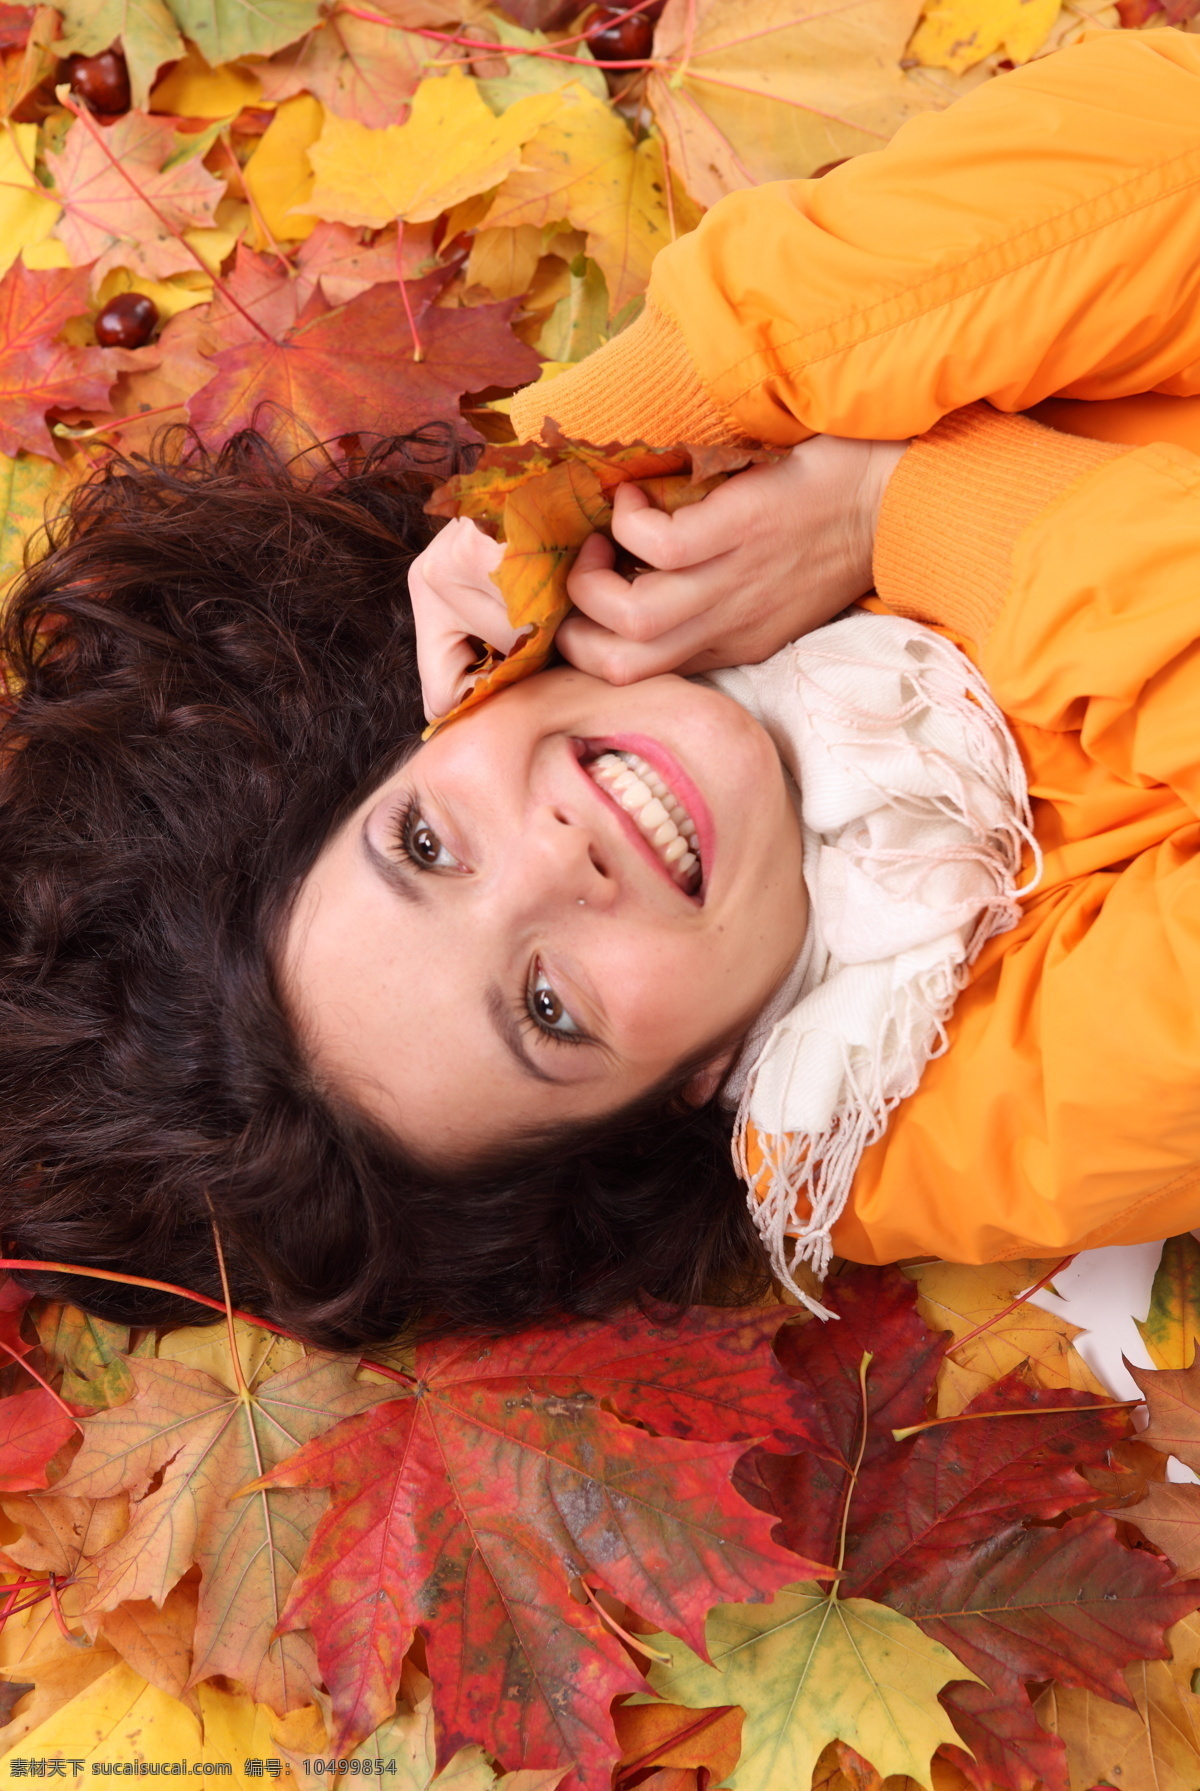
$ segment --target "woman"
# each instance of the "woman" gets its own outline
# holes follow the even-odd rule
[[[14,603],[0,648],[13,676],[2,789],[1,1219],[14,1254],[133,1270],[214,1292],[213,1215],[232,1263],[235,1298],[320,1341],[378,1340],[415,1318],[503,1328],[551,1310],[599,1311],[642,1289],[675,1300],[742,1290],[760,1257],[726,1153],[730,1124],[714,1090],[806,936],[795,817],[768,738],[730,698],[673,678],[613,687],[569,670],[544,674],[414,750],[422,713],[410,613],[398,582],[425,536],[410,453],[305,487],[244,446],[217,468],[118,472],[85,493]],[[1189,675],[1199,537],[1188,454],[1158,448],[1125,455],[992,415],[956,415],[911,448],[872,449],[973,398],[1079,389],[1088,334],[1097,390],[1190,389],[1193,256],[1164,248],[1151,202],[1114,207],[1133,153],[1103,108],[1122,107],[1168,206],[1194,205],[1196,49],[1166,32],[1112,70],[1089,46],[1009,79],[832,177],[828,204],[853,218],[864,181],[893,180],[937,218],[937,172],[988,122],[996,190],[1014,205],[1068,176],[1094,178],[1086,280],[1075,266],[1078,233],[1034,223],[1050,278],[1025,340],[996,338],[977,282],[957,350],[854,383],[844,359],[832,389],[859,395],[817,419],[863,441],[807,444],[781,467],[742,475],[696,509],[695,536],[646,513],[617,522],[651,564],[705,565],[718,545],[723,571],[640,581],[671,667],[760,658],[875,582],[885,605],[949,627],[980,660],[1026,755],[1048,876],[1018,927],[984,947],[940,1058],[858,1162],[835,1244],[864,1261],[927,1250],[965,1261],[1180,1230],[1197,1207],[1195,845]],[[704,899],[626,853],[592,801],[586,762],[610,743],[660,769],[699,845]],[[567,656],[623,679],[660,668],[621,632],[633,601],[594,547],[577,575]],[[1114,270],[1161,284],[1153,323],[1112,324]],[[185,1313],[166,1299],[73,1286],[92,1308],[149,1319]],[[794,441],[812,428],[775,379],[756,426],[782,408]],[[930,279],[892,294],[927,319]],[[716,425],[679,379],[693,435]],[[994,287],[1030,262],[992,257]],[[1152,232],[1154,256],[1130,252],[1138,224]]]

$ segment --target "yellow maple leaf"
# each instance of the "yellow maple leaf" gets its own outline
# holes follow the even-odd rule
[[[938,1374],[938,1417],[955,1416],[985,1387],[1027,1361],[1038,1386],[1074,1388],[1107,1397],[1107,1392],[1072,1345],[1080,1328],[1027,1302],[1014,1305],[1020,1294],[1054,1264],[1022,1260],[979,1267],[935,1262],[906,1270],[919,1288],[918,1310],[933,1330],[950,1330],[954,1339]]]
[[[793,0],[755,0],[752,19],[743,0],[669,0],[657,29],[647,93],[676,177],[700,204],[710,206],[726,193],[769,180],[803,178],[828,164],[883,145],[908,116],[946,103],[954,94],[939,94],[900,67],[920,11],[920,0],[865,0],[853,5],[798,9]]]
[[[652,1665],[649,1681],[662,1698],[696,1709],[736,1703],[745,1711],[741,1758],[725,1782],[736,1791],[769,1791],[810,1785],[816,1763],[829,1740],[840,1737],[874,1766],[881,1778],[904,1774],[929,1789],[931,1757],[941,1744],[959,1745],[957,1734],[937,1699],[943,1684],[973,1677],[948,1649],[928,1637],[903,1613],[865,1599],[841,1599],[804,1581],[783,1589],[771,1603],[716,1606],[706,1621],[709,1666],[675,1637],[656,1633],[647,1642],[670,1657],[670,1665]]]
[[[480,96],[475,82],[456,66],[423,81],[414,96],[410,116],[403,125],[372,130],[354,120],[328,115],[319,139],[307,153],[317,178],[306,211],[330,221],[378,228],[399,218],[414,222],[427,221],[460,202],[496,186],[519,163],[523,146],[560,104],[560,91],[533,94],[516,102],[497,117]]]
[[[0,273],[6,271],[21,251],[45,240],[57,221],[61,208],[37,181],[33,172],[37,146],[38,130],[36,125],[15,123],[8,119],[0,133]]]
[[[306,239],[316,227],[317,219],[303,210],[312,196],[314,181],[306,152],[320,139],[326,115],[320,101],[308,94],[300,94],[282,103],[246,165],[243,176],[255,221],[254,246],[259,249],[268,248],[273,240]]]
[[[14,459],[0,454],[0,596],[21,569],[27,544],[41,527],[48,512],[53,511],[79,476],[72,466],[57,464],[39,455],[21,452]]]
[[[1060,0],[929,0],[908,49],[909,58],[924,66],[945,68],[958,75],[990,55],[999,52],[1016,64],[1025,62],[1043,46],[1060,13]]]
[[[481,228],[475,236],[465,274],[467,284],[484,286],[497,300],[520,296],[529,288],[541,258],[542,231],[531,225],[523,224],[516,227]]]
[[[610,315],[645,290],[654,256],[677,234],[698,222],[700,212],[681,194],[668,204],[668,178],[659,139],[645,136],[637,145],[625,120],[608,105],[575,84],[562,89],[560,107],[527,145],[520,167],[506,177],[484,221],[484,227],[547,225],[564,219],[587,234],[587,253],[603,271],[608,287]]]
[[[1105,1785],[1154,1788],[1158,1791],[1190,1791],[1200,1780],[1200,1701],[1191,1693],[1191,1678],[1200,1664],[1200,1619],[1192,1614],[1166,1633],[1172,1656],[1170,1661],[1139,1661],[1125,1668],[1125,1678],[1134,1708],[1123,1707],[1080,1688],[1054,1685],[1034,1705],[1039,1722],[1066,1743],[1071,1786]]]
[[[258,105],[261,100],[261,83],[250,66],[232,62],[212,69],[193,44],[154,87],[150,95],[148,111],[184,117],[217,119],[236,114],[244,107]]]

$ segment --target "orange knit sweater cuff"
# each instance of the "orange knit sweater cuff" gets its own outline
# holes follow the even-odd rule
[[[739,431],[714,404],[703,387],[680,331],[668,314],[649,302],[639,319],[575,367],[519,392],[512,402],[510,417],[520,441],[539,438],[545,418],[552,418],[564,435],[598,444],[641,441],[660,448],[682,442],[707,445],[741,440]]]
[[[1009,590],[1013,549],[1021,531],[1073,484],[1129,449],[1057,432],[1022,416],[1005,415],[980,402],[952,413],[907,448],[889,482],[882,505],[873,552],[877,595],[892,612],[945,627],[981,644],[994,626]]]

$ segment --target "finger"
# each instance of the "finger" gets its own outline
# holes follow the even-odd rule
[[[661,570],[679,570],[735,550],[745,538],[748,520],[763,498],[756,485],[742,483],[773,470],[762,465],[733,476],[701,500],[670,515],[652,506],[640,491],[641,504],[627,494],[637,489],[630,485],[619,487],[614,504],[612,531],[616,541],[640,559]]]
[[[568,579],[568,592],[577,609],[598,625],[631,642],[649,643],[708,613],[716,593],[728,582],[720,577],[720,562],[673,572],[650,571],[628,582],[608,566],[589,570],[577,562]]]
[[[571,615],[561,626],[556,637],[556,644],[563,656],[579,670],[614,685],[627,685],[671,671],[703,652],[708,644],[704,621],[690,622],[652,642],[630,642],[581,615]]]

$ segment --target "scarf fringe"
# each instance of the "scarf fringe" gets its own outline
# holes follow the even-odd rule
[[[857,737],[884,743],[930,710],[955,716],[968,739],[965,759],[910,739],[938,786],[938,795],[925,797],[889,788],[854,763],[853,774],[873,785],[888,805],[920,822],[951,820],[964,830],[959,844],[885,851],[845,843],[846,856],[869,877],[874,867],[973,861],[984,871],[993,891],[981,904],[966,936],[936,963],[894,989],[879,1033],[869,1050],[840,1039],[842,1090],[837,1111],[822,1132],[767,1135],[755,1128],[763,1161],[752,1171],[746,1151],[752,1101],[761,1066],[785,1043],[786,1020],[775,1025],[748,1071],[737,1110],[733,1141],[733,1162],[748,1188],[748,1205],[779,1280],[807,1309],[823,1319],[836,1316],[797,1284],[796,1272],[805,1262],[823,1279],[833,1254],[832,1229],[847,1205],[862,1153],[884,1136],[893,1109],[916,1090],[926,1065],[948,1047],[946,1023],[984,943],[1018,924],[1021,902],[1041,881],[1042,857],[1034,832],[1025,773],[1004,717],[979,673],[957,649],[933,632],[912,624],[906,674],[914,695],[901,709],[886,715],[871,712],[824,690],[807,669],[822,664],[852,668],[871,663],[870,656],[799,642],[795,667],[796,693],[810,720],[845,732],[845,740],[824,742],[832,757],[845,763]],[[1022,887],[1017,882],[1025,852],[1032,858],[1032,873]],[[853,618],[821,632],[827,638],[855,625]],[[980,803],[980,785],[992,800]],[[792,1060],[802,1041],[792,1039]]]

